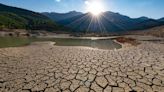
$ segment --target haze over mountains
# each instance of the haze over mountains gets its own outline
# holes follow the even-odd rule
[[[13,7],[0,4],[0,28],[9,28],[14,29],[12,28],[21,29],[41,30],[53,31],[55,32],[56,30],[67,31],[70,29],[74,32],[87,32],[110,33],[124,33],[130,31],[141,30],[159,26],[164,25],[164,18],[158,19],[158,20],[145,17],[135,18],[131,18],[127,16],[109,11],[105,12],[98,17],[93,16],[91,13],[84,13],[73,11],[66,13],[50,13],[46,12],[42,13],[37,13],[29,10]],[[61,25],[63,26],[58,26]]]

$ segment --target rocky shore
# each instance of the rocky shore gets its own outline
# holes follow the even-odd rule
[[[141,44],[137,46],[133,46],[128,48],[124,48],[116,50],[104,50],[94,49],[83,47],[54,46],[51,42],[43,42],[32,44],[28,46],[22,47],[6,48],[0,49],[0,92],[163,92],[164,88],[164,44],[145,41],[141,41]]]

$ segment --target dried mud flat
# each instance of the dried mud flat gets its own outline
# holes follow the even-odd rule
[[[53,46],[53,44],[48,44],[51,42],[45,42],[43,43],[39,43],[33,44],[29,46],[24,47],[6,48],[0,49],[0,92],[164,92],[164,44],[148,42],[141,42],[141,44],[135,47],[124,48],[117,50],[101,50],[79,47],[71,47]]]

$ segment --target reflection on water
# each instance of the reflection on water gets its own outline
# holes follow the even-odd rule
[[[56,44],[54,45],[61,46],[85,46],[94,48],[103,49],[109,49],[109,50],[113,49],[117,49],[121,48],[121,45],[117,43],[116,44],[113,40],[109,39],[100,39],[102,40],[98,39],[100,40],[96,39],[69,39],[71,38],[67,39],[69,38],[65,39],[64,38],[62,39],[54,39],[52,40],[56,42]]]
[[[113,49],[117,49],[121,48],[121,45],[114,42],[113,40],[109,39],[100,39],[96,38],[88,39],[70,38],[24,38],[14,37],[16,38],[12,37],[1,37],[0,40],[0,48],[9,47],[16,47],[21,46],[28,45],[33,42],[44,41],[52,41],[57,43],[54,45],[59,46],[83,46],[95,48],[102,49],[109,49],[109,50]]]

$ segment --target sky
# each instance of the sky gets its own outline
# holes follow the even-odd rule
[[[102,4],[105,6],[105,10],[108,11],[117,12],[121,14],[126,15],[133,18],[137,18],[142,16],[146,16],[150,18],[154,18],[157,19],[163,17],[164,17],[164,0],[98,0],[104,3]],[[76,11],[82,12],[86,12],[86,1],[90,1],[88,0],[0,0],[0,3],[12,6],[23,8],[34,11],[39,12],[56,12],[63,13],[75,10]]]

